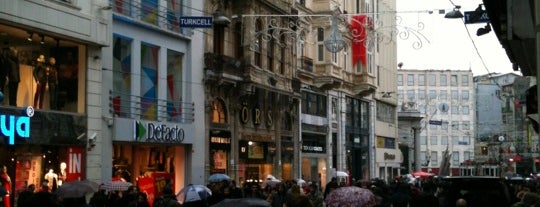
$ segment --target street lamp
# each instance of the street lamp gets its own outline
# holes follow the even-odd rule
[[[451,11],[445,14],[445,18],[453,19],[462,18],[465,16],[461,13],[460,8],[462,7],[459,5],[455,5],[455,8]]]

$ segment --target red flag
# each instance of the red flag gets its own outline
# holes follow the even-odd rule
[[[352,47],[352,63],[353,67],[359,62],[357,61],[361,61],[364,66],[366,65],[367,61],[367,57],[365,44],[364,44],[366,37],[367,30],[365,29],[364,25],[366,25],[367,19],[366,15],[356,15],[352,17],[351,26],[351,32],[353,36]]]
[[[519,101],[514,101],[514,104],[515,108],[520,108],[521,106]]]

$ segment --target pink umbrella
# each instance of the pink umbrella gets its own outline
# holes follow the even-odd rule
[[[431,176],[433,176],[433,174],[431,173],[420,171],[416,171],[418,172],[413,172],[412,174],[414,177],[427,178]]]
[[[331,191],[327,196],[325,200],[326,206],[331,207],[374,207],[377,203],[375,195],[369,190],[367,189],[354,186],[348,186],[346,187],[341,187]]]

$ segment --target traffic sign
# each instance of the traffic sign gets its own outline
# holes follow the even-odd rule
[[[480,10],[482,11],[468,11],[464,12],[464,14],[465,24],[484,23],[489,22],[489,18],[487,12],[484,10]]]
[[[211,28],[212,26],[213,21],[212,17],[200,16],[183,16],[179,18],[180,22],[180,27],[200,28]]]

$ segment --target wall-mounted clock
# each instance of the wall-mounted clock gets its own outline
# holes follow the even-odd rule
[[[449,107],[447,103],[441,103],[439,106],[439,110],[441,110],[441,112],[447,112],[449,109]]]

